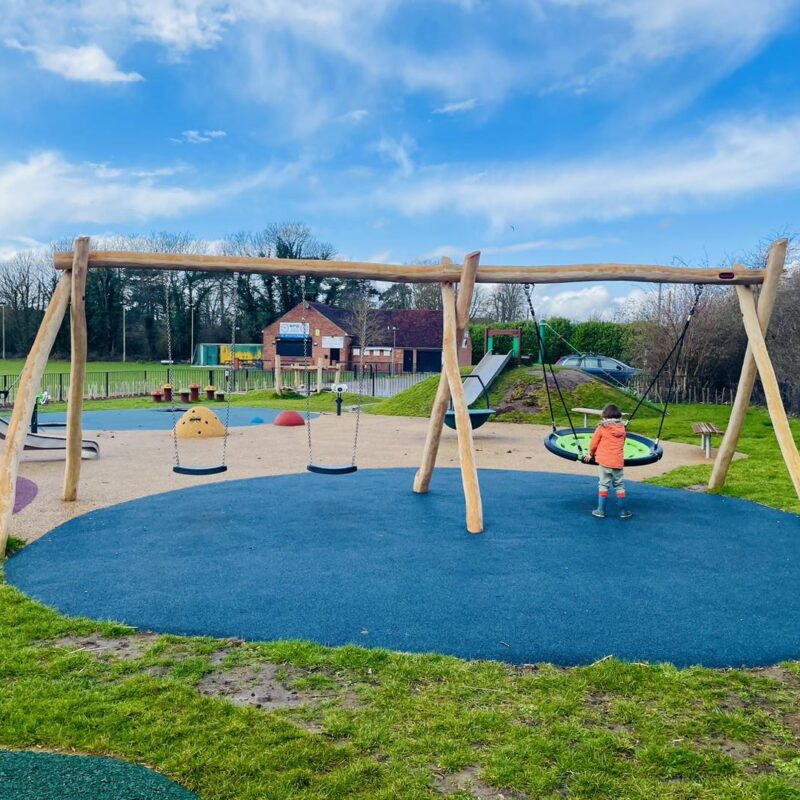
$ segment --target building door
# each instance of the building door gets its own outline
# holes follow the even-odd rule
[[[412,349],[404,349],[403,354],[403,372],[412,372],[414,368],[413,351]]]
[[[442,350],[417,350],[417,372],[441,372],[442,368]]]
[[[331,364],[338,363],[340,360],[341,356],[340,352],[340,348],[329,348],[330,362]]]

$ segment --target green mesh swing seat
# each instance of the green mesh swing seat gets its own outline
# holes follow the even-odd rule
[[[464,379],[475,378],[480,382],[484,399],[486,404],[485,408],[467,408],[472,429],[479,428],[495,414],[496,410],[490,407],[489,399],[485,384],[479,375],[467,375]],[[450,406],[445,413],[444,423],[450,428],[456,430],[456,424],[455,413],[451,397]]]
[[[553,431],[545,437],[544,443],[547,450],[556,456],[572,461],[582,461],[589,453],[591,439],[596,429],[585,427],[575,427],[552,364],[546,365],[544,343],[538,326],[531,296],[531,284],[524,284],[524,290],[538,344],[539,361],[542,367],[542,378],[546,393]],[[663,406],[656,439],[627,431],[624,449],[624,467],[644,466],[658,461],[664,456],[660,440],[669,404],[672,396],[684,342],[702,293],[702,286],[695,286],[694,300],[681,332],[650,384],[641,396],[628,421],[629,425],[674,356],[674,362],[668,386],[666,401]],[[557,393],[569,424],[568,428],[559,428],[556,423],[554,405],[547,374],[548,367],[553,385]],[[597,463],[592,459],[589,463]]]
[[[581,460],[589,451],[589,444],[595,429],[581,427],[573,430],[569,428],[552,431],[545,439],[544,443],[547,450],[553,454],[565,459],[573,461]],[[657,462],[663,455],[663,449],[659,443],[642,435],[628,432],[626,437],[624,453],[624,463],[625,467],[643,466]]]

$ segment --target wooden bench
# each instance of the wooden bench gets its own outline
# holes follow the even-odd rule
[[[724,434],[724,431],[720,429],[714,424],[702,422],[695,422],[690,425],[694,433],[700,435],[701,439],[701,446],[707,458],[711,458],[711,440],[712,436],[720,436]]]
[[[596,409],[580,407],[570,409],[573,412],[583,414],[583,428],[589,427],[588,422],[588,416],[591,415],[600,417],[602,414],[602,409]],[[622,417],[624,418],[630,415],[624,412],[623,411]]]

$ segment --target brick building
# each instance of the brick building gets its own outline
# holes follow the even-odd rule
[[[358,334],[359,323],[353,312],[315,302],[308,302],[304,313],[302,304],[297,305],[266,328],[263,333],[263,355],[264,369],[274,369],[275,353],[279,353],[284,364],[302,362],[308,356],[315,365],[320,356],[325,367],[341,364],[346,367],[361,361],[361,344]],[[375,365],[378,370],[388,372],[440,371],[442,363],[442,336],[443,316],[441,311],[429,310],[376,310],[370,310],[366,325],[367,329],[364,363]],[[459,346],[459,361],[463,366],[471,363],[472,347],[468,332]]]

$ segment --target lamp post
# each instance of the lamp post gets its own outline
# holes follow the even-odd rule
[[[6,350],[5,327],[5,319],[6,303],[2,303],[2,359],[5,360],[6,356]]]
[[[393,343],[391,353],[391,357],[390,374],[394,377],[395,371],[395,358],[396,340],[396,336],[397,326],[387,326],[387,330],[391,330],[393,334]]]
[[[193,365],[194,347],[194,328],[195,310],[195,306],[193,303],[191,306],[191,313],[190,336],[190,356],[189,363]]]
[[[123,301],[122,309],[123,315],[122,345],[122,360],[124,364],[126,361],[126,314],[127,310],[126,305]]]

